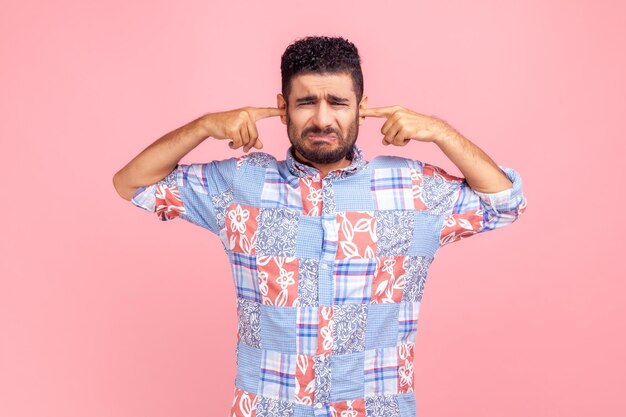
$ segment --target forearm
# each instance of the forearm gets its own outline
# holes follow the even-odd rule
[[[114,175],[113,182],[116,190],[123,199],[130,200],[138,187],[152,184],[162,179],[173,170],[180,159],[205,140],[209,135],[204,119],[204,115],[187,124],[166,134],[147,147]]]
[[[285,116],[285,109],[265,107],[252,107],[248,106],[228,111],[206,114],[187,124],[167,134],[156,141],[138,155],[123,168],[114,175],[113,182],[117,191],[123,198],[130,200],[138,187],[153,184],[162,179],[172,171],[181,158],[209,137],[230,140],[229,145],[231,149],[243,148],[245,153],[253,147],[261,150],[263,145],[259,139],[256,124],[258,120],[270,117]]]
[[[459,169],[462,173],[470,187],[476,191],[486,193],[493,193],[507,189],[512,187],[512,183],[494,161],[482,150],[454,129],[450,127],[443,130],[434,141],[442,151]]]

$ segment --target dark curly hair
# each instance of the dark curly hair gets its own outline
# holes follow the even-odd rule
[[[358,104],[363,96],[363,78],[358,51],[355,45],[346,39],[340,37],[310,36],[295,41],[287,47],[281,58],[282,94],[287,101],[291,88],[291,81],[294,76],[302,74],[313,73],[319,74],[330,73],[347,73],[351,75]]]

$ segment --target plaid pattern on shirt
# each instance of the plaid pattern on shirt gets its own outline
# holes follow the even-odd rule
[[[262,363],[260,369],[260,374],[259,395],[273,399],[292,400],[294,395],[295,383],[295,367],[296,363],[295,358],[291,355],[269,350],[264,350]]]
[[[372,296],[371,291],[372,282],[376,271],[376,259],[351,259],[337,261],[334,275],[335,279],[334,283],[335,291],[333,302],[335,304],[355,303],[360,304],[369,302]]]
[[[356,145],[350,166],[332,171],[323,179],[315,168],[295,161],[290,149],[284,162],[265,153],[255,152],[227,160],[177,166],[163,181],[137,189],[131,202],[167,221],[179,217],[218,235],[230,260],[237,299],[238,332],[236,392],[230,416],[289,417],[314,416],[387,417],[414,417],[416,409],[413,388],[413,353],[416,340],[419,310],[428,271],[437,251],[444,245],[510,224],[522,214],[526,206],[519,175],[512,169],[500,167],[513,184],[513,188],[493,194],[476,192],[461,178],[451,176],[433,165],[398,157],[379,157],[367,162]]]
[[[371,396],[397,393],[398,377],[398,357],[396,346],[387,348],[368,350],[365,356],[365,392],[366,396]]]
[[[317,347],[317,339],[319,323],[318,307],[302,307],[297,310],[296,328],[297,334],[297,347],[299,352],[303,354],[310,355],[315,354]]]
[[[267,169],[260,203],[265,204],[269,207],[284,207],[302,210],[302,202],[298,188],[299,188],[298,180],[296,178],[289,180],[281,177],[279,172],[275,170]]]
[[[256,259],[257,257],[241,253],[234,252],[232,255],[232,267],[235,284],[238,298],[247,299],[252,301],[261,302],[257,272]]]
[[[388,168],[375,170],[372,179],[371,189],[375,195],[376,207],[378,210],[399,209],[408,209],[413,207],[413,187],[409,168]]]
[[[415,342],[415,340],[419,310],[419,302],[404,302],[401,306],[399,316],[399,342],[402,344]]]

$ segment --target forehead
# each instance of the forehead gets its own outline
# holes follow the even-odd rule
[[[347,73],[329,73],[325,74],[301,74],[293,77],[291,81],[291,87],[290,98],[296,98],[310,95],[319,96],[332,95],[356,100],[356,95],[351,75]]]

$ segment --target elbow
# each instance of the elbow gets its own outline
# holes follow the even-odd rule
[[[118,171],[112,178],[113,185],[116,191],[120,197],[128,201],[132,199],[135,190],[132,188],[124,185],[124,184],[120,177],[120,172]]]

